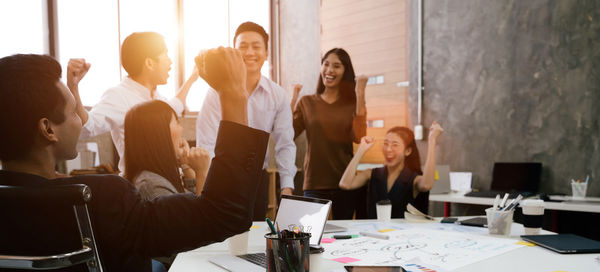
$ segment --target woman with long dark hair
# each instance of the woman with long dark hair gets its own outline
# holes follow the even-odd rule
[[[321,60],[321,69],[316,94],[304,96],[298,102],[293,112],[293,123],[296,137],[306,130],[307,140],[307,149],[304,164],[304,183],[303,187],[305,196],[332,200],[333,204],[332,209],[333,219],[351,219],[355,211],[358,218],[362,217],[363,206],[357,198],[365,194],[343,191],[338,188],[338,183],[347,165],[353,157],[353,142],[359,143],[360,138],[366,134],[366,119],[365,90],[367,78],[362,76],[356,78],[350,57],[344,49],[335,48],[328,51]],[[295,100],[300,88],[296,88],[292,105],[296,105]]]
[[[422,171],[419,153],[414,138],[414,133],[407,127],[392,127],[386,134],[382,149],[385,160],[384,167],[360,171],[356,170],[361,157],[375,144],[373,138],[366,136],[361,139],[361,143],[354,157],[347,167],[342,178],[339,183],[340,188],[349,190],[361,187],[368,183],[368,218],[376,218],[376,203],[381,200],[390,200],[392,204],[392,218],[404,218],[404,212],[409,202],[423,212],[427,214],[427,209],[429,190],[433,187],[436,161],[435,148],[438,138],[443,132],[443,128],[436,121],[431,125],[428,141],[428,152],[424,172]]]
[[[181,136],[182,128],[174,111],[167,103],[159,100],[154,100],[133,106],[127,113],[124,121],[125,139],[125,177],[135,185],[145,199],[153,199],[159,196],[191,191],[200,194],[206,177],[210,161],[209,153],[202,148],[190,147]],[[179,169],[183,169],[183,178]],[[184,186],[184,180],[188,181]],[[196,183],[194,189],[194,178]]]

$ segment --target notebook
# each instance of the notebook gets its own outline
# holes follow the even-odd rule
[[[494,164],[492,177],[491,188],[489,191],[484,191],[472,192],[465,194],[465,196],[494,198],[498,193],[502,198],[505,193],[509,193],[509,198],[514,198],[520,194],[524,197],[531,196],[538,192],[541,177],[542,163],[524,162],[519,162],[515,163],[511,162],[498,162]]]
[[[331,207],[331,201],[327,200],[296,196],[283,195],[279,204],[279,208],[276,216],[275,223],[279,226],[281,230],[296,227],[303,229],[312,234],[309,243],[312,248],[321,248],[320,243],[322,236]],[[210,262],[229,271],[238,272],[254,272],[265,271],[266,267],[266,257],[265,253],[254,253],[236,256],[232,256],[228,254],[217,255],[209,259]]]
[[[587,253],[600,253],[600,242],[583,237],[573,234],[558,234],[554,235],[524,235],[520,237],[524,240],[538,245],[562,254]]]
[[[450,169],[448,165],[436,165],[435,173],[434,178],[434,185],[432,189],[430,190],[430,194],[441,194],[448,193],[451,191],[450,182]]]

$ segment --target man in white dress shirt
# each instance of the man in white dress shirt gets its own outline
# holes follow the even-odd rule
[[[157,85],[163,85],[167,83],[172,62],[167,53],[167,48],[162,35],[154,32],[137,32],[128,36],[124,41],[121,47],[121,62],[128,76],[122,79],[120,84],[107,90],[96,105],[88,113],[83,106],[79,95],[78,84],[90,68],[90,64],[83,59],[70,59],[67,69],[67,85],[77,100],[77,111],[84,125],[79,139],[86,139],[109,131],[120,158],[118,169],[124,173],[124,121],[127,110],[140,103],[156,99],[162,100],[168,103],[179,116],[184,112],[186,98],[191,86],[198,78],[198,73],[194,72],[181,88],[175,98],[167,99],[156,92]]]
[[[294,187],[296,147],[293,140],[294,134],[291,110],[289,106],[290,102],[284,89],[269,79],[261,75],[261,68],[268,56],[268,35],[261,26],[252,22],[245,22],[238,27],[233,40],[235,48],[241,51],[247,71],[246,83],[248,92],[248,125],[253,128],[263,130],[270,133],[275,145],[275,157],[280,178],[281,194],[291,195]],[[196,126],[196,146],[206,148],[214,157],[214,148],[217,135],[218,125],[221,118],[221,105],[217,94],[214,90],[209,89],[202,108],[198,115]],[[254,220],[264,221],[268,202],[268,175],[266,171],[269,159],[267,155],[263,167],[263,176],[254,208]]]

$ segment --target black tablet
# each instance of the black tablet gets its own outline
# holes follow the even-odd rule
[[[406,270],[400,266],[344,266],[345,269],[350,272],[406,272]]]
[[[583,237],[573,234],[555,234],[553,235],[524,235],[520,237],[524,240],[530,242],[562,254],[585,253],[600,253],[600,242]]]

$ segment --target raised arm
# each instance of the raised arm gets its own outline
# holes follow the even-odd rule
[[[355,89],[356,95],[356,110],[352,125],[353,131],[353,140],[355,143],[359,143],[361,138],[366,135],[366,113],[367,115],[366,109],[365,90],[368,77],[363,75],[356,77],[356,85]]]
[[[368,77],[364,75],[360,75],[355,78],[356,84],[355,90],[356,94],[356,115],[359,116],[365,116],[366,114],[366,107],[365,92],[366,86],[368,79]]]
[[[195,66],[192,73],[190,76],[184,83],[181,87],[176,95],[176,96],[183,104],[184,106],[186,103],[186,99],[190,89],[193,84],[198,78],[198,71],[196,67]]]
[[[414,192],[415,197],[419,192],[425,192],[431,190],[434,184],[435,169],[436,161],[436,154],[435,149],[437,142],[438,137],[443,133],[443,129],[435,120],[430,128],[428,140],[428,146],[427,157],[423,174],[423,176],[419,176],[415,179],[414,188]]]
[[[79,93],[78,85],[82,78],[86,75],[90,68],[91,64],[85,62],[85,59],[81,58],[76,59],[70,59],[68,63],[67,70],[67,85],[76,100],[77,106],[76,104],[77,113],[80,117],[83,125],[87,122],[88,118],[88,113],[83,106]]]
[[[299,95],[299,94],[302,89],[303,85],[301,84],[294,84],[293,89],[293,94],[290,105],[292,113],[293,112],[294,112]]]
[[[205,51],[196,57],[195,61],[199,74],[211,87],[217,91],[221,104],[222,120],[234,122],[242,125],[247,126],[247,102],[246,79],[246,70],[241,53],[233,48],[226,48],[221,47]]]
[[[364,136],[361,140],[360,146],[352,159],[346,168],[341,179],[339,183],[339,188],[346,190],[350,190],[362,187],[369,179],[371,175],[371,170],[357,171],[358,164],[363,156],[374,144],[374,139],[368,136]]]

